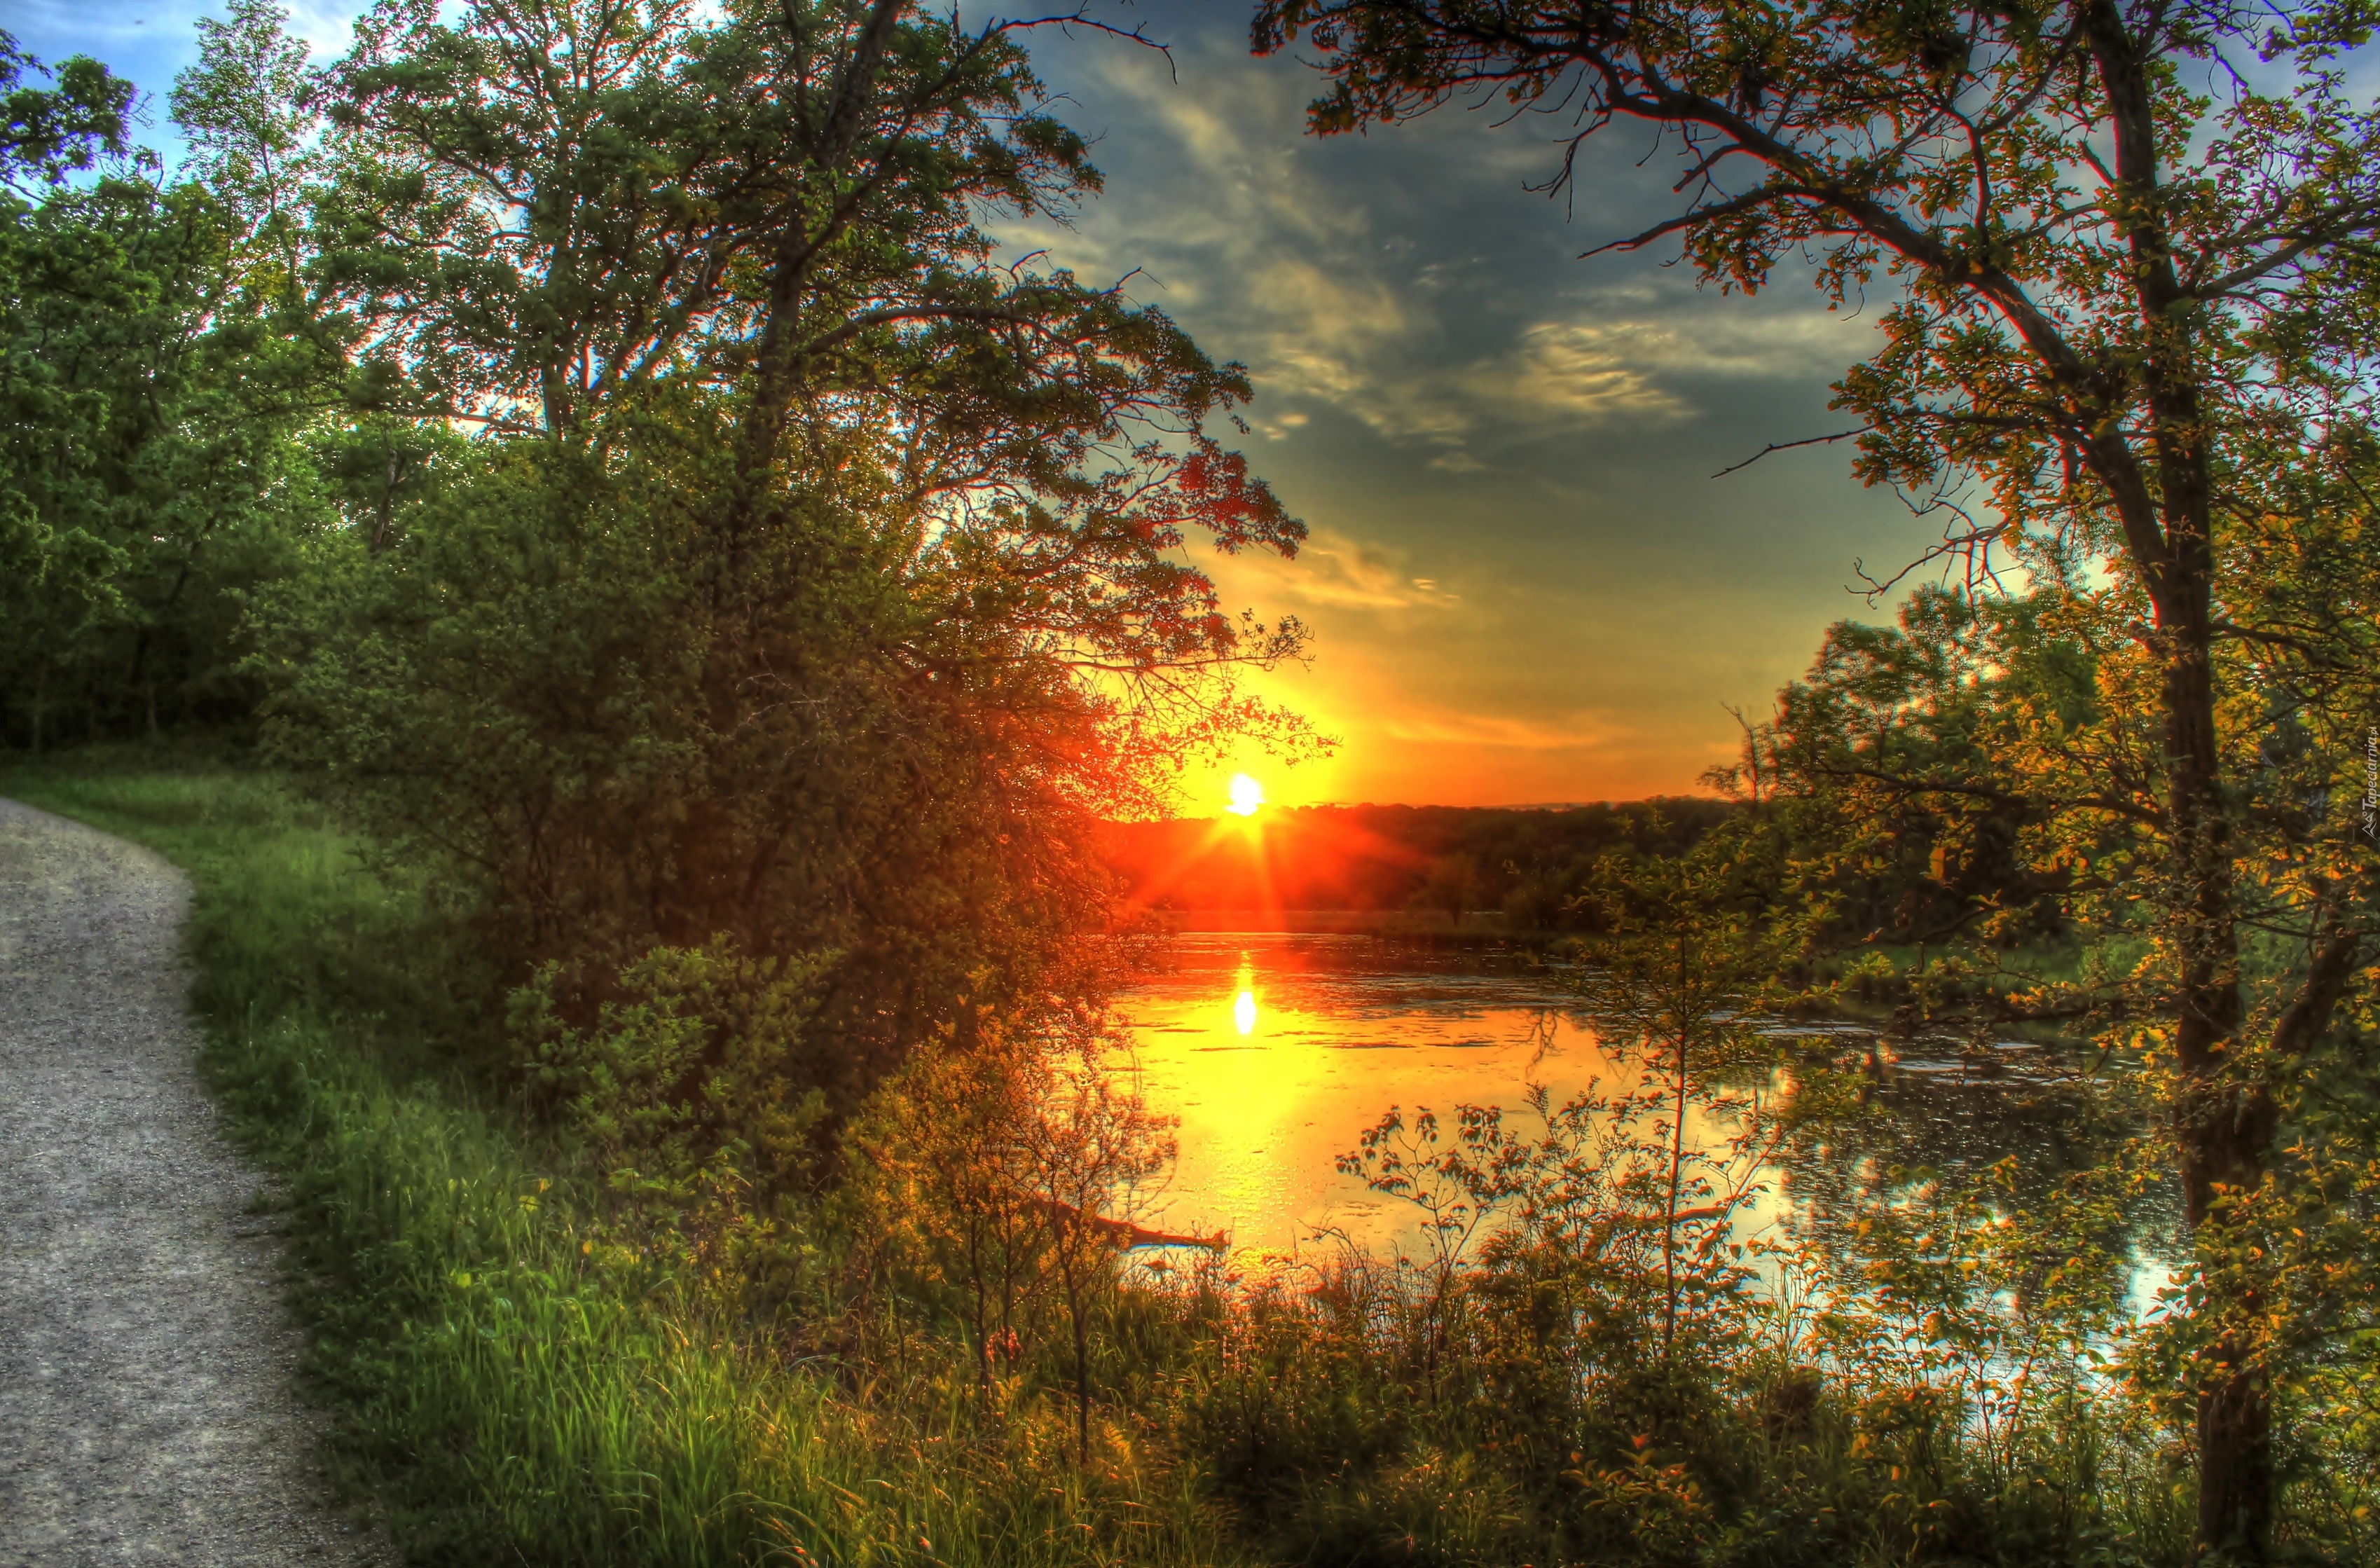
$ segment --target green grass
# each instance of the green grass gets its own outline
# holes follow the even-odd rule
[[[791,1338],[710,1299],[699,1278],[604,1220],[603,1192],[569,1151],[519,1125],[472,1064],[493,1048],[450,978],[468,949],[442,939],[425,888],[393,886],[360,870],[348,841],[264,778],[200,766],[157,772],[84,760],[0,772],[0,792],[154,847],[190,873],[198,890],[189,935],[210,1076],[248,1149],[284,1179],[293,1225],[298,1305],[312,1331],[311,1370],[337,1411],[334,1469],[381,1503],[412,1560],[440,1562],[1076,1564],[1227,1561],[1236,1556],[1184,1475],[1112,1433],[1103,1464],[1080,1472],[1065,1461],[1063,1423],[1026,1416],[990,1433],[975,1428],[964,1383],[929,1358],[905,1380],[879,1375],[856,1392],[848,1367],[790,1358]]]

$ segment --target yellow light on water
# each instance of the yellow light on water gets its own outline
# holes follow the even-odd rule
[[[1233,774],[1229,786],[1230,799],[1229,811],[1241,816],[1253,816],[1266,802],[1265,792],[1260,783],[1245,772]]]
[[[1257,1005],[1252,991],[1241,991],[1233,1003],[1232,1015],[1237,1032],[1244,1037],[1253,1034],[1257,1016]]]

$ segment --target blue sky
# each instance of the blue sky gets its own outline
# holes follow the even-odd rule
[[[1840,429],[1826,383],[1871,350],[1876,309],[1845,319],[1794,276],[1751,300],[1697,289],[1670,249],[1579,260],[1581,252],[1668,211],[1669,156],[1624,131],[1595,139],[1567,201],[1531,192],[1556,164],[1552,123],[1455,111],[1366,137],[1307,138],[1301,120],[1317,79],[1293,58],[1251,59],[1236,0],[1114,5],[1107,14],[1172,44],[1172,59],[1106,37],[1042,34],[1036,57],[1065,118],[1093,139],[1109,189],[1069,227],[1016,225],[1001,237],[1104,279],[1140,270],[1132,291],[1176,316],[1212,355],[1247,363],[1258,385],[1249,455],[1314,535],[1296,563],[1211,562],[1231,605],[1301,615],[1318,634],[1313,667],[1279,675],[1269,688],[1342,739],[1336,757],[1285,774],[1255,758],[1231,760],[1265,778],[1275,798],[1500,804],[1615,798],[1690,789],[1703,767],[1733,756],[1732,703],[1755,711],[1806,663],[1830,620],[1883,614],[1849,591],[1857,561],[1898,566],[1936,533],[1890,494],[1860,488],[1840,446],[1781,454],[1724,479],[1711,476],[1764,446]],[[38,56],[93,54],[152,94],[152,142],[168,142],[163,101],[207,7],[182,0],[0,0],[2,23]],[[325,57],[343,47],[353,6],[313,0],[292,21]],[[1221,787],[1202,772],[1192,783],[1194,812]]]

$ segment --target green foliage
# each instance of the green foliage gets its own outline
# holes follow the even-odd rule
[[[104,159],[121,159],[129,153],[128,131],[136,88],[85,55],[75,55],[55,72],[53,88],[33,87],[26,79],[32,74],[50,75],[39,61],[23,52],[13,36],[0,30],[0,181],[21,197],[28,184],[58,186],[73,174],[91,169]]]
[[[1952,17],[1842,0],[1808,6],[1269,4],[1260,43],[1310,30],[1336,79],[1321,129],[1402,116],[1476,82],[1718,138],[1763,182],[1670,223],[1705,277],[1748,290],[1808,246],[1839,302],[1883,269],[1905,286],[1877,359],[1845,377],[1867,479],[1918,489],[1980,478],[1998,518],[1951,533],[1969,591],[1916,593],[1893,629],[1840,626],[1724,782],[1746,797],[1596,864],[1536,833],[1454,845],[1403,893],[1460,913],[1489,890],[1597,928],[1607,962],[1588,1003],[1625,1078],[1513,1127],[1495,1110],[1390,1112],[1343,1167],[1419,1212],[1425,1257],[1343,1258],[1308,1282],[1130,1269],[1134,1198],[1166,1165],[1166,1136],[1100,1051],[1107,884],[1095,822],[1150,808],[1165,764],[1226,735],[1301,734],[1232,688],[1231,671],[1300,654],[1302,628],[1230,616],[1183,546],[1294,551],[1304,530],[1215,432],[1251,391],[1158,312],[1065,273],[995,263],[994,217],[1060,218],[1100,182],[1028,65],[1026,30],[900,5],[378,5],[346,61],[315,78],[269,4],[237,0],[171,99],[195,154],[175,180],[126,142],[128,89],[81,59],[43,90],[1,38],[0,741],[246,725],[267,699],[272,753],[355,841],[256,780],[25,777],[21,785],[165,845],[195,869],[211,1067],[249,1137],[291,1178],[322,1370],[348,1411],[342,1449],[390,1497],[419,1555],[457,1561],[1119,1561],[2176,1563],[2229,1550],[2371,1555],[2379,1305],[2372,836],[2360,769],[2380,711],[2367,376],[2372,123],[2328,67],[2349,18],[2295,13],[2296,90],[2202,101],[2173,68],[2245,25],[2158,13],[2124,33],[2090,6]],[[2147,1066],[2131,1087],[2077,1088],[2086,1155],[2156,1097],[2193,1238],[2159,1316],[2122,1332],[2118,1218],[2150,1189],[2150,1143],[2028,1188],[2010,1172],[1880,1174],[1805,1199],[1805,1245],[1745,1248],[1731,1229],[1793,1137],[1867,1138],[1883,1071],[1776,1046],[1744,1013],[1762,976],[1826,983],[1925,1027],[2082,1019]],[[2159,171],[2158,145],[2203,147],[2205,177]],[[1985,592],[2002,548],[2030,574],[2023,594]]]
[[[1755,730],[1733,783],[1765,790],[1750,820],[1841,942],[1874,917],[1875,890],[1907,881],[1897,936],[1937,943],[1933,983],[1921,986],[1873,951],[1846,982],[1881,975],[1908,1027],[1987,1028],[2010,1021],[2084,1021],[2110,1052],[2146,1048],[2150,1075],[2095,1090],[2104,1105],[2145,1090],[2170,1104],[2196,1104],[2205,1090],[2180,1068],[2168,1019],[2190,956],[2157,765],[2166,735],[2157,695],[2163,671],[2131,634],[2135,598],[2048,572],[2026,599],[1972,602],[1921,592],[1893,629],[1838,627],[1807,680],[1782,693],[1774,721]],[[2237,909],[2254,938],[2241,946],[2244,1038],[2227,1067],[2255,1087],[2242,1113],[2271,1130],[2275,1152],[2256,1179],[2202,1186],[2192,1263],[2131,1351],[2134,1374],[2175,1421],[2232,1366],[2250,1365],[2275,1388],[2281,1529],[2312,1542],[2360,1540],[2371,1462],[2349,1440],[2372,1362],[2371,1187],[2380,1114],[2368,1053],[2374,1006],[2360,928],[2371,888],[2357,739],[2378,711],[2356,626],[2337,611],[2369,597],[2376,563],[2369,522],[2338,496],[2364,469],[2359,445],[2343,441],[2294,467],[2267,469],[2278,494],[2256,498],[2247,477],[2224,541],[2244,558],[2224,602],[2235,625],[2295,630],[2239,638],[2219,658],[2227,776],[2236,781]],[[2072,931],[2077,961],[2058,973],[2008,960],[2007,941],[2047,929]],[[2211,1179],[2183,1148],[2185,1181]]]
[[[187,179],[201,185],[235,214],[247,231],[250,286],[288,290],[297,286],[308,183],[321,172],[314,147],[315,116],[306,103],[309,83],[306,43],[284,31],[287,14],[266,0],[228,0],[227,19],[200,18],[199,62],[177,78],[169,100],[175,122],[188,138],[191,154],[182,172]]]
[[[61,77],[47,111],[18,108],[19,128],[51,181],[37,196],[0,195],[0,740],[37,751],[59,739],[159,734],[164,727],[236,727],[253,711],[257,685],[242,669],[244,596],[291,570],[300,541],[327,522],[310,464],[291,438],[310,415],[314,386],[334,347],[296,294],[284,236],[262,234],[225,186],[189,177],[168,181],[152,157],[129,153],[120,113],[129,88],[81,60]],[[274,15],[250,6],[237,26],[207,35],[191,81],[223,76],[231,56],[281,39]],[[176,97],[217,116],[267,112],[277,86],[217,82],[203,94]],[[95,168],[97,178],[64,184],[66,170]]]
[[[231,1009],[226,1090],[296,1170],[331,1289],[321,1304],[366,1453],[456,1531],[428,1549],[704,1561],[795,1546],[855,1562],[932,1552],[904,1505],[894,1535],[847,1489],[980,1381],[941,1359],[891,1404],[837,1404],[808,1373],[777,1375],[842,1308],[807,1215],[840,1162],[832,1136],[914,1051],[1004,1060],[1002,1039],[1086,1035],[1105,981],[1106,880],[1090,849],[1099,813],[1147,808],[1184,748],[1301,727],[1235,693],[1231,673],[1300,653],[1302,628],[1228,615],[1185,544],[1293,553],[1304,530],[1216,432],[1251,390],[1160,313],[1061,272],[997,264],[989,218],[1059,216],[1099,183],[1026,64],[1023,22],[973,31],[917,6],[380,6],[344,62],[315,74],[269,3],[237,0],[171,96],[192,157],[170,182],[152,158],[10,210],[8,547],[32,564],[0,590],[1,742],[249,724],[262,707],[269,754],[402,900],[421,963],[357,966],[440,986],[386,1010],[399,1030],[436,1014],[419,1059],[340,1056],[347,979],[296,987],[287,1007]],[[1093,1447],[1099,1322],[1115,1299],[1107,1188],[1156,1159],[1156,1130],[1101,1075],[1041,1064],[1052,1111],[1018,1124],[1050,1302],[1067,1322],[1072,1421],[1026,1410],[1017,1465],[990,1447],[966,1529],[1103,1550],[1115,1513],[1052,1457]],[[56,96],[18,99],[26,156],[58,173],[125,150],[79,66]],[[769,1465],[808,1465],[843,1423],[870,1455],[776,1513],[739,1502]],[[686,1471],[652,1460],[654,1434],[685,1418],[710,1432]],[[769,1408],[833,1410],[787,1436],[751,1427]],[[530,1189],[516,1136],[566,1174]],[[757,1379],[767,1403],[721,1403]]]
[[[1975,599],[1927,587],[1912,595],[1891,628],[1842,622],[1830,629],[1807,677],[1786,688],[1742,763],[1715,774],[1713,783],[1766,804],[1774,839],[1800,852],[1785,872],[1799,875],[1798,892],[1824,906],[1820,944],[1840,947],[1875,940],[1940,946],[1963,939],[1999,951],[2066,936],[2076,915],[2074,861],[2103,860],[2114,845],[2106,835],[2079,845],[2067,865],[2041,854],[2042,829],[2058,805],[2007,784],[2006,753],[2029,723],[2065,736],[2089,731],[2107,718],[2096,679],[2106,647],[2039,599]],[[1810,792],[1809,781],[1823,778],[1831,785],[1825,805]]]
[[[1075,1467],[1072,1419],[1031,1410],[980,1432],[970,1424],[972,1374],[949,1363],[836,1370],[801,1323],[748,1316],[749,1299],[710,1275],[712,1259],[677,1233],[625,1223],[608,1209],[606,1161],[509,1117],[457,1060],[454,1031],[473,1028],[474,1011],[453,1003],[468,950],[449,949],[418,881],[382,881],[358,869],[354,845],[263,779],[206,771],[167,775],[95,770],[87,757],[76,772],[12,770],[0,788],[152,844],[193,871],[199,895],[191,931],[211,1075],[241,1136],[286,1180],[316,1372],[341,1404],[334,1452],[353,1483],[376,1489],[407,1553],[426,1562],[702,1565],[792,1561],[823,1564],[1228,1562],[1239,1558],[1162,1457],[1117,1447],[1095,1470]]]
[[[2203,1290],[2188,1299],[2203,1551],[2264,1561],[2274,1542],[2277,1367],[2262,1347],[2277,1291],[2263,1263],[2283,1250],[2257,1215],[2286,1210],[2306,1173],[2289,1124],[2373,972],[2374,835],[2345,831],[2352,746],[2380,730],[2369,651],[2373,240],[2380,232],[2380,113],[2344,62],[2371,34],[2362,7],[2315,3],[2249,11],[2063,2],[2001,9],[1817,0],[1787,9],[1753,0],[1264,0],[1253,33],[1260,53],[1309,43],[1329,83],[1309,120],[1324,135],[1395,122],[1479,93],[1560,116],[1570,145],[1624,120],[1674,140],[1683,164],[1676,209],[1616,249],[1678,237],[1696,275],[1728,292],[1767,287],[1779,262],[1805,255],[1831,309],[1890,286],[1880,349],[1836,383],[1863,481],[1897,487],[1945,529],[1877,593],[1925,565],[1961,571],[1969,599],[2030,600],[2046,637],[2030,638],[2007,603],[1964,626],[1946,595],[1918,602],[1905,639],[1843,631],[1779,735],[1828,731],[1815,752],[1754,757],[1745,782],[1786,791],[1854,814],[1840,880],[1788,843],[1773,852],[1780,881],[1840,894],[1855,920],[1901,856],[1936,850],[1938,897],[1907,881],[1896,935],[1972,927],[2019,939],[2048,911],[2150,942],[2127,987],[2128,1033],[2153,1046]],[[1973,652],[1990,640],[2081,658],[2001,666]],[[2309,568],[2310,591],[2274,589],[2283,563]],[[1941,684],[1958,665],[1985,690],[1972,699]]]
[[[918,1301],[957,1334],[975,1365],[981,1407],[1006,1411],[1051,1380],[1044,1367],[1062,1361],[1075,1398],[1077,1461],[1090,1457],[1094,1352],[1102,1326],[1116,1329],[1121,1309],[1116,1248],[1144,1235],[1131,1222],[1144,1185],[1163,1173],[1174,1155],[1168,1130],[1101,1057],[1095,1040],[1013,1040],[995,1034],[965,1054],[934,1051],[916,1058],[873,1099],[851,1137],[854,1174],[841,1196],[845,1227],[866,1241],[856,1253],[860,1280]]]
[[[818,971],[808,966],[738,957],[724,942],[711,948],[651,950],[619,975],[623,1000],[602,1003],[594,1027],[581,1031],[561,1021],[552,993],[560,966],[550,964],[515,997],[511,1030],[528,1056],[528,1082],[613,1172],[614,1184],[683,1202],[737,1181],[753,1167],[789,1177],[800,1171],[823,1105],[819,1090],[795,1099],[791,1086],[820,1076],[789,1065],[791,1058],[818,1048],[806,1038]]]
[[[245,1136],[288,1178],[319,1371],[342,1403],[341,1464],[385,1501],[409,1550],[438,1561],[691,1562],[1538,1562],[1764,1564],[1966,1562],[2180,1563],[2188,1500],[2159,1455],[2168,1437],[2102,1370],[2111,1266],[2074,1219],[1921,1187],[1886,1194],[1830,1246],[1739,1252],[1691,1185],[1670,1197],[1669,1086],[1659,1076],[1513,1121],[1465,1109],[1452,1130],[1394,1117],[1354,1160],[1463,1232],[1413,1262],[1363,1258],[1232,1288],[1211,1269],[1180,1280],[1121,1267],[1101,1190],[1146,1174],[1162,1142],[1102,1078],[1034,1047],[916,1059],[871,1101],[848,1141],[851,1176],[831,1206],[780,1212],[777,1290],[753,1292],[751,1260],[672,1195],[639,1203],[613,1182],[617,1149],[513,1119],[453,1047],[475,1017],[423,886],[363,875],[350,846],[260,780],[106,773],[8,777],[8,787],[165,847],[198,875],[196,941],[212,1071]],[[565,1046],[580,1086],[609,1071],[625,1084],[696,1036],[688,1021],[753,995],[718,952],[656,955],[601,1034]],[[1693,1115],[1757,1142],[1770,1124],[1738,1088],[1695,1086]],[[797,1039],[782,1012],[738,1025],[744,1039]],[[1682,1307],[1662,1354],[1669,1269]],[[1694,1241],[1665,1260],[1671,1215]],[[1079,1245],[1075,1304],[1059,1254]],[[1709,1170],[1720,1202],[1742,1182]]]
[[[905,1048],[965,1017],[958,1003],[1062,991],[1083,962],[1065,937],[1092,920],[1099,883],[1077,848],[1087,805],[1073,788],[1086,710],[1042,669],[998,664],[947,681],[934,647],[958,636],[906,595],[897,543],[855,531],[776,539],[747,554],[736,613],[722,615],[704,590],[704,532],[671,499],[699,487],[700,457],[680,457],[657,430],[638,462],[602,467],[565,455],[498,449],[468,458],[468,476],[419,503],[398,546],[377,554],[353,531],[324,541],[305,580],[273,602],[275,665],[285,675],[276,751],[319,776],[343,808],[401,856],[452,857],[480,898],[479,927],[520,976],[542,963],[563,966],[551,990],[565,1017],[584,1027],[649,947],[699,947],[722,935],[756,959],[815,960],[819,1024],[809,1047],[777,1064],[846,1110]],[[720,660],[746,661],[751,678],[722,693]]]
[[[1893,1193],[1830,1245],[1742,1246],[1717,1222],[1672,1258],[1660,1240],[1673,1221],[1663,1085],[1535,1108],[1524,1130],[1491,1110],[1462,1107],[1451,1141],[1428,1119],[1388,1118],[1354,1160],[1384,1193],[1415,1202],[1443,1246],[1423,1259],[1343,1258],[1310,1277],[1275,1280],[1221,1319],[1213,1347],[1186,1365],[1177,1431],[1211,1465],[1215,1485],[1285,1557],[1336,1562],[1701,1563],[2179,1562],[2187,1559],[2187,1499],[2163,1457],[2169,1432],[2123,1398],[2104,1360],[2119,1270],[2056,1214],[2037,1218],[1920,1185]],[[1718,1103],[1697,1088],[1698,1117]]]
[[[749,954],[718,982],[769,990],[784,965],[808,974],[805,1046],[749,1056],[739,1096],[848,1114],[903,1054],[1002,1005],[1023,1024],[1088,1005],[1102,977],[1070,939],[1104,920],[1105,878],[1086,849],[1097,814],[1147,804],[1182,749],[1256,730],[1296,741],[1299,726],[1233,692],[1231,671],[1298,654],[1303,630],[1227,616],[1184,543],[1293,552],[1304,529],[1208,428],[1251,394],[1241,368],[1212,363],[1162,314],[1063,273],[997,266],[989,217],[1055,215],[1099,188],[1082,141],[1048,115],[1016,22],[972,31],[911,6],[859,7],[378,6],[338,67],[314,73],[268,0],[241,0],[200,26],[199,57],[170,95],[191,156],[173,176],[125,144],[121,84],[72,63],[54,91],[18,90],[12,170],[51,187],[0,212],[0,396],[10,404],[0,452],[0,745],[214,727],[244,740],[265,699],[272,755],[371,839],[380,868],[442,866],[441,911],[480,935],[502,988],[541,975],[554,1041],[607,1039],[606,1005],[635,1002],[654,950]],[[807,1155],[756,1124],[657,1155],[664,1186],[727,1168],[772,1195],[801,1185]],[[650,1076],[651,1114],[707,1124],[692,1072]]]
[[[1016,23],[969,33],[915,8],[468,7],[450,18],[384,4],[322,87],[330,115],[308,273],[373,347],[350,380],[358,412],[310,447],[347,515],[289,579],[257,596],[273,699],[270,747],[395,857],[450,866],[455,903],[517,983],[542,970],[555,1038],[607,1039],[604,1007],[638,993],[648,952],[714,950],[809,975],[806,1044],[750,1060],[739,1094],[848,1115],[910,1051],[947,1036],[967,1044],[988,1009],[1020,1029],[1091,1004],[1102,975],[1074,938],[1105,920],[1106,879],[1089,853],[1096,816],[1144,802],[1181,748],[1252,729],[1293,733],[1231,690],[1231,671],[1297,653],[1301,629],[1227,618],[1184,543],[1293,551],[1304,530],[1207,427],[1249,394],[1239,367],[1214,365],[1162,315],[1067,276],[994,266],[988,215],[1049,213],[1097,188],[1078,140],[1041,113]],[[773,1133],[748,1138],[735,1166],[765,1196],[797,1188],[806,1167]],[[690,1098],[653,1112],[710,1125],[695,1077],[649,1088]],[[467,445],[436,432],[460,420],[485,432]]]

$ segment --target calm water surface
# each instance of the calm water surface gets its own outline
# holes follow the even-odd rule
[[[1450,1130],[1457,1104],[1493,1104],[1522,1112],[1527,1085],[1543,1083],[1558,1103],[1599,1080],[1607,1091],[1633,1082],[1633,1075],[1604,1055],[1560,977],[1513,955],[1435,948],[1366,936],[1202,933],[1178,938],[1170,968],[1124,996],[1122,1006],[1149,1104],[1178,1120],[1179,1161],[1168,1188],[1150,1201],[1146,1224],[1199,1234],[1226,1230],[1240,1251],[1285,1252],[1328,1226],[1375,1247],[1414,1240],[1414,1209],[1336,1171],[1336,1163],[1390,1107],[1434,1110]]]
[[[1434,1110],[1450,1130],[1458,1103],[1503,1105],[1527,1125],[1526,1086],[1541,1082],[1558,1102],[1598,1081],[1607,1091],[1632,1086],[1634,1074],[1602,1052],[1561,975],[1512,954],[1433,947],[1371,936],[1198,933],[1176,938],[1166,967],[1120,999],[1144,1093],[1154,1110],[1178,1118],[1179,1161],[1165,1190],[1148,1198],[1141,1223],[1196,1234],[1225,1230],[1241,1256],[1284,1255],[1331,1227],[1373,1248],[1416,1244],[1414,1209],[1335,1169],[1390,1107]],[[1983,1069],[1943,1044],[1881,1047],[1889,1118],[1801,1157],[1800,1168],[1769,1173],[1767,1192],[1739,1217],[1740,1234],[1795,1223],[1797,1211],[1847,1197],[1896,1166],[1980,1170],[2012,1153],[2043,1181],[2102,1156],[2107,1130],[2084,1112],[2083,1092],[2052,1070],[2037,1046],[1999,1040]],[[1722,1130],[1690,1119],[1688,1136],[1716,1138]]]

